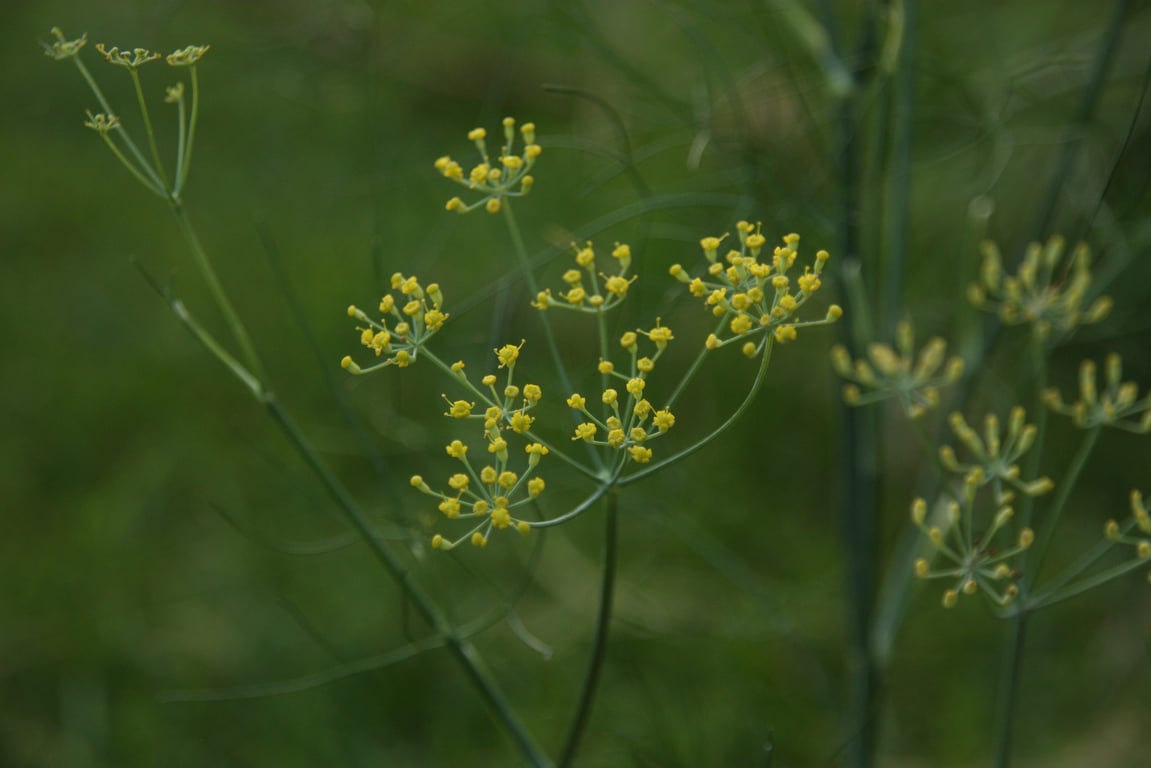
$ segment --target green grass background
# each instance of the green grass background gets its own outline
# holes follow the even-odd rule
[[[0,10],[0,86],[10,110],[0,125],[0,395],[0,764],[15,766],[516,765],[517,755],[443,651],[294,693],[210,702],[168,702],[182,692],[250,686],[313,675],[427,635],[397,590],[346,532],[321,492],[246,393],[183,330],[131,264],[133,259],[166,280],[214,327],[222,329],[169,213],[123,172],[81,120],[94,101],[72,67],[39,54],[51,25],[120,47],[213,45],[201,67],[202,119],[186,201],[203,239],[268,364],[275,389],[385,530],[424,542],[431,507],[404,478],[449,473],[440,448],[452,435],[434,396],[447,386],[425,367],[350,380],[335,366],[357,341],[343,307],[374,304],[393,270],[438,280],[459,308],[437,343],[444,357],[483,366],[485,349],[526,336],[525,363],[547,364],[526,297],[493,319],[493,285],[515,265],[500,221],[441,212],[452,189],[430,166],[441,153],[470,159],[466,130],[510,114],[537,122],[545,149],[532,196],[516,206],[546,281],[556,282],[572,237],[633,241],[641,278],[620,329],[664,317],[679,337],[666,370],[686,362],[711,320],[675,297],[668,264],[698,265],[698,237],[727,231],[739,217],[762,221],[769,237],[801,231],[806,252],[835,247],[837,180],[829,154],[836,126],[817,69],[770,2],[112,2],[16,1]],[[586,766],[762,765],[793,766],[842,765],[846,698],[843,559],[836,530],[839,403],[826,355],[836,331],[815,329],[776,353],[767,387],[750,415],[717,444],[623,497],[620,588],[605,675],[583,753]],[[1051,229],[1091,242],[1118,308],[1057,352],[1052,379],[1069,393],[1080,358],[1122,351],[1128,377],[1151,387],[1147,110],[1137,117],[1151,23],[1146,3],[1133,3],[1091,123],[1069,130],[1111,8],[1077,2],[921,3],[906,307],[924,338],[982,322],[961,300],[984,235],[1012,254],[1035,233],[1038,206],[1067,140],[1081,142]],[[1141,766],[1151,748],[1151,589],[1136,575],[1039,615],[1026,653],[1018,736],[1020,766]],[[461,623],[484,616],[515,594],[517,617],[554,653],[545,659],[499,622],[476,639],[511,698],[546,747],[559,745],[585,664],[598,588],[599,515],[593,511],[534,544],[500,537],[486,551],[444,556],[397,544]],[[981,766],[990,749],[998,655],[1006,627],[975,599],[943,613],[935,586],[915,589],[887,683],[880,765]],[[1072,501],[1056,554],[1067,558],[1096,539],[1106,517],[1123,516],[1132,486],[1151,494],[1151,438],[1107,433]],[[894,411],[885,422],[881,549],[892,549],[924,466],[912,434]],[[734,353],[718,359],[679,407],[680,443],[720,420],[750,383],[752,369]],[[603,153],[622,151],[613,123],[588,100],[543,91],[542,82],[579,87],[621,114],[651,199],[639,216],[588,228],[640,199],[630,179]],[[1007,334],[996,348],[976,402],[1003,412],[1017,400],[1019,333]],[[88,50],[86,60],[129,122],[133,116],[127,79]],[[592,331],[562,317],[561,336],[592,379]],[[324,384],[328,375],[353,404],[372,448],[367,458]],[[1071,428],[1055,419],[1044,471],[1061,473],[1075,442]],[[579,493],[556,469],[547,478],[557,504]],[[854,2],[832,9],[844,35],[859,22]],[[161,95],[166,68],[144,69],[149,94]],[[868,203],[878,221],[887,204],[880,187]],[[698,167],[688,157],[707,138]],[[290,557],[283,546],[321,552]]]

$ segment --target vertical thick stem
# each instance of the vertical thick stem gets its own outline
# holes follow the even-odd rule
[[[607,494],[605,500],[605,530],[603,571],[593,644],[578,703],[557,766],[564,768],[571,765],[574,760],[589,719],[606,655],[609,636],[609,629],[612,613],[618,551],[618,495],[613,491]]]

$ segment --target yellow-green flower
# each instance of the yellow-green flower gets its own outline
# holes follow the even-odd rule
[[[931,339],[915,357],[914,334],[909,322],[901,322],[897,327],[895,348],[878,342],[868,346],[866,359],[852,360],[846,348],[841,345],[833,347],[831,354],[834,369],[840,376],[853,382],[844,386],[843,397],[848,404],[860,406],[896,397],[909,418],[914,419],[939,405],[939,389],[956,381],[962,376],[963,362],[958,356],[946,361],[946,342],[938,337]]]
[[[996,314],[1007,325],[1030,324],[1038,338],[1046,339],[1053,329],[1062,334],[1068,334],[1081,325],[1099,322],[1109,313],[1112,303],[1109,297],[1101,296],[1086,304],[1091,288],[1090,251],[1084,243],[1076,247],[1068,264],[1064,264],[1065,243],[1062,237],[1052,236],[1046,244],[1030,243],[1015,275],[1004,275],[1001,255],[996,244],[987,241],[982,245],[983,256],[979,281],[969,286],[968,297],[976,307]]]
[[[1134,382],[1122,382],[1122,365],[1120,356],[1113,354],[1107,357],[1105,364],[1105,383],[1102,392],[1098,388],[1095,362],[1086,359],[1081,363],[1079,378],[1080,391],[1078,400],[1066,405],[1055,387],[1044,391],[1044,401],[1052,410],[1071,417],[1076,426],[1087,429],[1104,426],[1108,426],[1136,433],[1146,433],[1151,431],[1151,392],[1142,399],[1138,399],[1138,385]]]
[[[1053,489],[1053,481],[1048,476],[1028,481],[1020,478],[1019,458],[1031,448],[1037,435],[1036,426],[1025,424],[1026,416],[1024,408],[1016,407],[1011,411],[1005,436],[1001,436],[998,417],[993,414],[986,415],[983,438],[970,427],[959,412],[951,414],[949,422],[956,436],[975,459],[970,463],[959,462],[952,446],[944,445],[940,448],[940,461],[947,470],[965,476],[966,482],[972,483],[977,487],[990,484],[994,490],[997,502],[1003,505],[1013,499],[1013,493],[1004,487],[1009,486],[1028,496],[1040,496]]]

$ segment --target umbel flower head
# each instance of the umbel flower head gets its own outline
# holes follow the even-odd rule
[[[514,373],[523,341],[520,345],[508,344],[494,350],[500,369],[505,372],[502,388],[497,388],[498,376],[487,374],[481,380],[482,389],[475,388],[468,379],[464,363],[456,362],[450,369],[462,383],[483,399],[483,412],[474,412],[476,403],[444,397],[448,404],[445,416],[459,420],[474,420],[482,422],[487,458],[477,465],[468,457],[469,447],[457,438],[444,447],[447,455],[461,463],[463,471],[452,474],[446,481],[447,491],[435,491],[418,475],[411,477],[411,485],[426,494],[439,499],[438,510],[449,519],[470,521],[471,527],[454,540],[437,533],[431,541],[434,548],[448,550],[466,541],[478,547],[486,546],[492,532],[511,528],[526,536],[534,524],[517,515],[516,510],[532,503],[546,488],[544,478],[534,474],[541,458],[550,452],[546,445],[534,439],[530,431],[535,418],[528,413],[542,400],[542,389],[531,382],[521,387],[514,383]],[[526,465],[515,468],[508,438],[525,440]]]
[[[1037,434],[1036,426],[1025,424],[1026,414],[1022,407],[1014,407],[1011,412],[1005,436],[1001,437],[998,416],[989,413],[985,418],[983,438],[970,427],[959,412],[951,414],[949,422],[956,436],[975,459],[970,463],[959,462],[952,446],[944,445],[940,447],[940,461],[947,470],[965,476],[965,482],[979,487],[990,484],[994,490],[997,503],[1004,504],[1010,501],[1014,494],[1004,486],[1008,486],[1028,496],[1038,496],[1050,492],[1055,485],[1049,477],[1043,477],[1028,481],[1021,479],[1018,461],[1033,445]]]
[[[740,248],[729,250],[721,260],[718,252],[726,236],[704,238],[699,242],[709,264],[705,277],[693,277],[679,264],[671,265],[670,274],[688,287],[691,294],[702,301],[723,324],[706,340],[707,348],[716,349],[733,342],[742,342],[742,351],[749,357],[755,356],[762,348],[769,332],[777,343],[795,341],[799,327],[832,323],[842,315],[841,307],[832,304],[823,319],[797,322],[796,313],[821,287],[821,273],[829,257],[828,251],[818,251],[813,264],[805,266],[802,274],[795,277],[788,274],[794,267],[798,254],[799,234],[789,234],[783,238],[783,245],[775,247],[767,261],[760,261],[766,241],[759,226],[742,220],[737,225]]]
[[[997,509],[989,526],[977,537],[974,532],[974,506],[979,484],[969,479],[964,486],[961,502],[947,501],[943,507],[942,524],[927,521],[927,502],[921,498],[914,500],[911,509],[911,519],[929,540],[936,554],[947,563],[936,567],[926,558],[919,558],[914,565],[916,575],[922,579],[948,579],[953,585],[944,591],[941,602],[945,608],[953,607],[961,594],[971,595],[981,591],[998,606],[1007,606],[1018,594],[1018,570],[1010,565],[1011,560],[1030,547],[1034,540],[1034,532],[1024,527],[1013,541],[999,542],[1014,514],[1012,507],[1002,506]]]
[[[957,357],[945,359],[947,343],[940,337],[931,338],[915,358],[914,334],[910,322],[903,321],[897,327],[895,348],[876,342],[867,347],[867,360],[861,358],[853,362],[846,348],[839,344],[831,350],[833,367],[840,376],[853,382],[843,387],[843,398],[849,405],[858,406],[874,403],[893,397],[898,399],[908,417],[914,419],[939,405],[939,389],[957,381],[963,373],[963,360]]]
[[[586,420],[578,424],[571,439],[609,447],[619,452],[632,461],[641,464],[649,463],[653,455],[650,442],[663,436],[674,426],[676,419],[670,408],[656,409],[645,396],[648,374],[654,370],[656,363],[674,337],[671,330],[658,322],[652,329],[624,332],[618,343],[631,356],[627,370],[620,370],[609,360],[600,360],[598,370],[605,378],[621,381],[622,385],[605,387],[598,399],[600,405],[598,417],[588,406],[588,399],[579,393],[570,394],[566,402],[569,407],[579,412]],[[639,356],[639,335],[646,336],[655,348],[651,356]]]
[[[488,153],[486,129],[477,127],[468,133],[468,139],[473,142],[480,156],[480,162],[465,174],[462,166],[448,155],[438,158],[434,164],[437,171],[446,178],[480,194],[480,198],[468,205],[459,197],[452,197],[446,204],[446,210],[466,213],[482,206],[491,214],[500,212],[503,198],[523,196],[529,192],[534,182],[530,172],[543,149],[535,142],[535,124],[526,122],[518,129],[524,144],[522,151],[517,154],[515,150],[516,130],[514,117],[505,117],[502,122],[503,140],[498,157],[493,161]]]
[[[392,291],[382,297],[378,309],[382,316],[377,322],[355,305],[348,306],[347,315],[365,324],[357,327],[362,345],[372,351],[377,358],[384,357],[383,362],[362,369],[349,355],[342,359],[341,366],[353,374],[367,373],[391,365],[403,368],[416,361],[421,347],[444,325],[449,315],[442,311],[443,297],[439,284],[433,283],[424,288],[415,276],[407,277],[397,272],[390,277]]]
[[[1007,325],[1031,324],[1038,338],[1046,339],[1052,330],[1067,335],[1080,325],[1099,322],[1109,313],[1112,303],[1108,296],[1100,296],[1088,306],[1084,306],[1091,287],[1090,251],[1084,243],[1076,247],[1068,264],[1064,264],[1065,242],[1061,237],[1052,236],[1045,246],[1035,242],[1029,245],[1015,275],[1003,276],[1002,259],[995,243],[985,242],[982,247],[983,255],[979,281],[969,286],[968,297],[977,308],[996,313]]]
[[[80,38],[68,41],[59,27],[52,27],[50,31],[56,41],[50,44],[43,44],[46,55],[55,60],[62,60],[76,56],[87,43],[87,33],[83,34]]]
[[[588,240],[582,247],[572,242],[572,247],[577,267],[566,271],[562,279],[568,286],[566,291],[553,295],[550,289],[539,292],[533,306],[541,310],[555,307],[593,314],[606,311],[620,304],[626,297],[630,287],[637,277],[627,277],[631,261],[631,246],[617,242],[610,254],[616,265],[613,275],[597,269],[597,255],[592,242]]]
[[[1134,382],[1122,382],[1122,364],[1119,354],[1110,354],[1105,361],[1105,385],[1102,391],[1098,389],[1095,361],[1085,360],[1081,363],[1079,377],[1080,392],[1078,401],[1065,404],[1057,388],[1050,388],[1043,393],[1044,402],[1051,409],[1061,414],[1070,416],[1076,426],[1087,429],[1104,426],[1109,426],[1135,433],[1146,433],[1151,431],[1151,393],[1142,399],[1138,399],[1138,385]]]

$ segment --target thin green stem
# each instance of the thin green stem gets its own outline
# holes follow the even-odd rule
[[[1012,618],[1009,636],[1003,658],[1000,680],[1000,700],[999,715],[996,720],[997,729],[994,765],[998,768],[1006,768],[1010,765],[1012,742],[1015,725],[1016,702],[1018,695],[1021,672],[1021,659],[1025,641],[1026,627],[1029,614],[1026,610],[1021,610]]]
[[[261,382],[267,381],[262,364],[257,354],[246,329],[235,310],[222,285],[208,256],[203,247],[182,203],[176,198],[171,198],[170,204],[199,269],[228,325],[239,347],[248,367]]]
[[[747,395],[731,416],[705,437],[674,455],[620,479],[617,484],[622,487],[638,481],[655,473],[666,467],[683,459],[701,449],[727,430],[731,425],[735,423],[750,406],[763,385],[770,362],[773,345],[773,339],[768,335],[761,358],[761,362],[755,379]]]
[[[187,143],[183,150],[181,171],[178,175],[174,192],[178,197],[183,191],[190,169],[198,119],[199,93],[197,68],[194,64],[190,69],[190,78],[192,86],[191,109],[190,118],[188,122],[188,132]]]
[[[1099,424],[1085,433],[1079,448],[1073,458],[1066,473],[1060,482],[1058,493],[1034,547],[1030,565],[1023,581],[1030,587],[1037,582],[1040,569],[1043,563],[1060,518],[1072,491],[1096,443],[1102,428]],[[1029,593],[1030,589],[1024,589],[1024,594]]]
[[[595,489],[591,494],[575,507],[562,515],[558,517],[531,523],[532,528],[544,528],[553,527],[567,522],[577,517],[591,507],[609,491],[618,484],[618,470],[610,478]]]
[[[176,102],[178,113],[178,131],[175,175],[176,179],[176,184],[172,192],[173,196],[180,197],[181,182],[185,175],[185,162],[187,135],[187,117],[184,97],[182,92]]]
[[[605,499],[605,523],[603,565],[600,595],[592,646],[576,709],[557,763],[558,768],[566,768],[573,763],[589,719],[607,653],[618,557],[618,495],[610,492]]]
[[[696,357],[672,393],[667,400],[665,405],[669,408],[675,403],[698,372],[710,351],[705,345],[700,350]],[[724,317],[717,324],[713,332],[717,334],[727,321]]]
[[[143,174],[120,150],[111,139],[107,132],[101,130],[100,135],[102,139],[115,156],[130,173],[135,178],[149,190],[158,196],[163,198],[167,198],[167,193],[162,189],[155,186],[148,177]]]
[[[1147,561],[1143,559],[1136,559],[1120,564],[1072,584],[1063,589],[1047,592],[1040,596],[1036,596],[1032,603],[1032,610],[1037,610],[1063,601],[1083,593],[1134,570],[1147,567]]]
[[[135,68],[128,68],[131,76],[145,128],[156,174],[158,175],[165,190],[170,188],[159,153],[154,130],[138,73]]]

